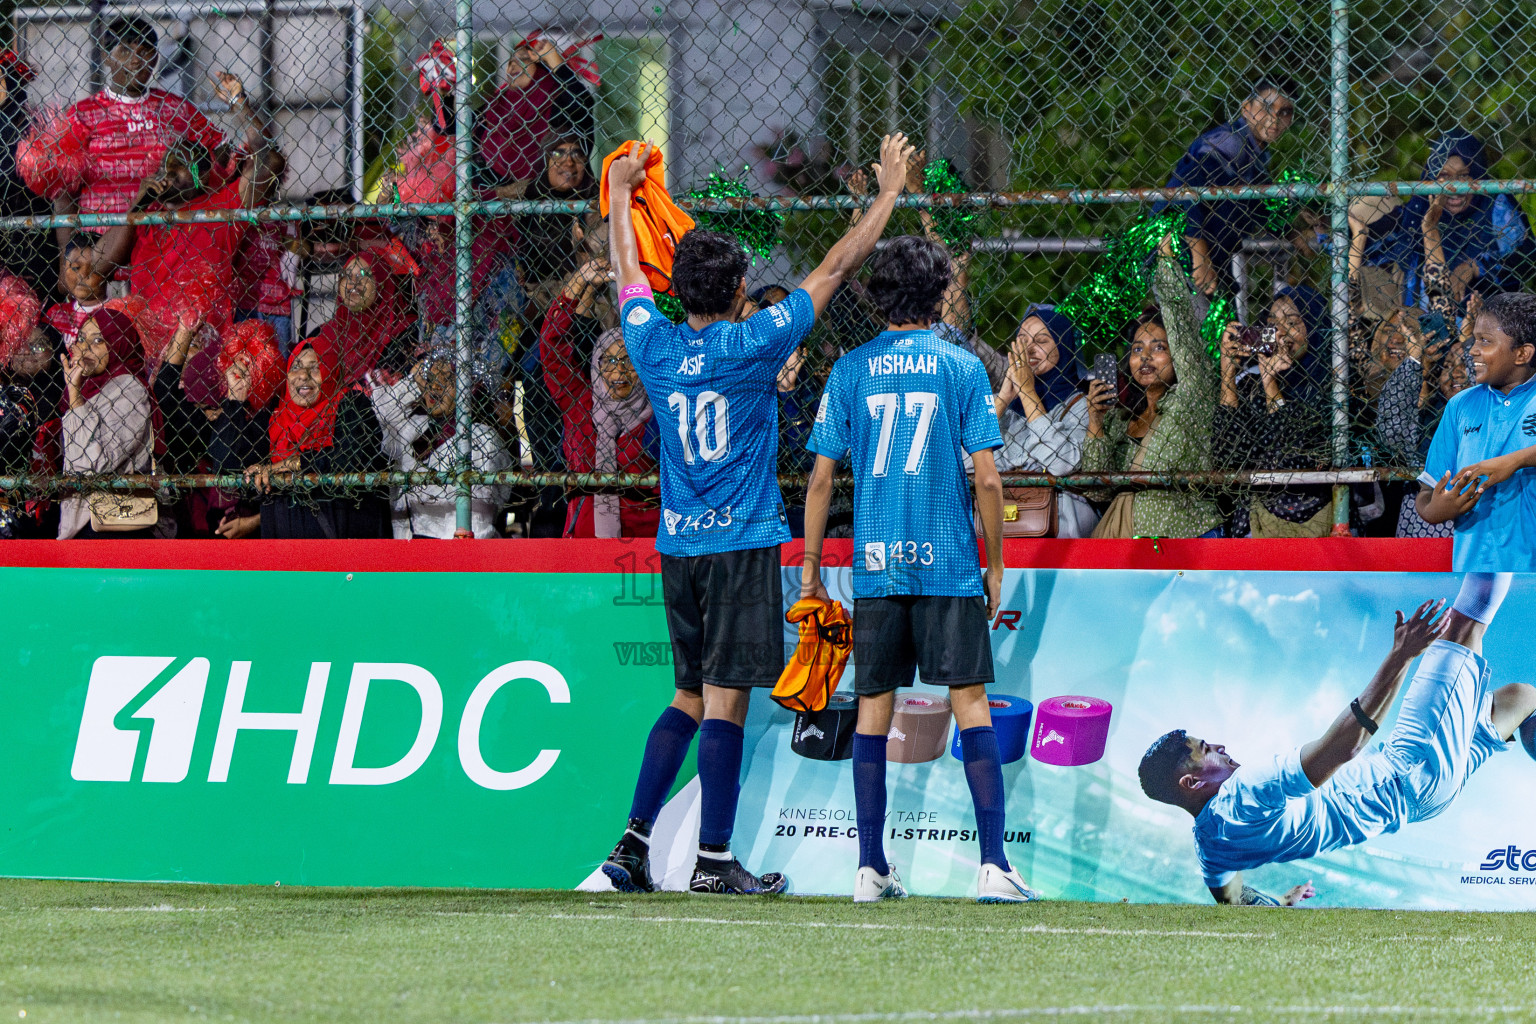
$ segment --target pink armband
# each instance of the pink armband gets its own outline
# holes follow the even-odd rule
[[[624,286],[620,292],[620,302],[621,306],[630,299],[640,297],[654,300],[654,294],[649,284],[643,282]]]

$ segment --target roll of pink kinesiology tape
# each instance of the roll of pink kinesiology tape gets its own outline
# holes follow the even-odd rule
[[[1112,704],[1095,697],[1069,695],[1048,698],[1039,704],[1035,713],[1035,727],[1030,749],[1035,760],[1052,765],[1071,766],[1091,764],[1103,757],[1112,714]]]

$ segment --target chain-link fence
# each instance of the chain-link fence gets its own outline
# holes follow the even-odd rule
[[[1210,0],[904,2],[411,4],[309,0],[168,3],[11,6],[0,70],[0,533],[16,536],[549,536],[655,532],[659,420],[622,346],[597,197],[603,158],[627,139],[658,142],[670,190],[703,227],[735,233],[752,253],[750,307],[768,306],[810,272],[871,197],[869,168],[884,133],[903,130],[921,147],[888,234],[924,233],[949,247],[955,276],[938,331],[981,356],[996,386],[1011,504],[1032,510],[1052,487],[1059,536],[1441,534],[1417,516],[1411,496],[1441,409],[1471,378],[1469,310],[1536,273],[1536,246],[1524,207],[1536,166],[1531,43],[1536,3]],[[884,327],[860,284],[845,284],[779,377],[781,476],[792,525],[810,460],[804,445],[830,364]]]

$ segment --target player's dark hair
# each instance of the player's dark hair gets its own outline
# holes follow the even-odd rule
[[[1491,297],[1483,303],[1482,314],[1494,319],[1500,329],[1512,339],[1516,349],[1524,345],[1536,346],[1536,294],[1517,292],[1505,292]]]
[[[685,234],[677,244],[672,273],[672,290],[688,314],[704,316],[725,314],[730,311],[737,290],[743,282],[749,263],[747,254],[739,241],[724,233],[696,229]]]
[[[158,33],[152,24],[147,19],[137,16],[116,17],[106,25],[103,35],[102,42],[104,50],[111,51],[120,45],[145,46],[158,51]]]
[[[938,319],[942,298],[951,281],[952,271],[949,257],[942,245],[924,238],[909,235],[894,238],[872,258],[867,288],[871,299],[892,324],[902,324],[931,322]]]
[[[1190,759],[1187,734],[1185,730],[1177,729],[1165,734],[1153,743],[1141,760],[1138,770],[1139,781],[1144,792],[1150,799],[1177,806],[1183,804],[1178,784]]]

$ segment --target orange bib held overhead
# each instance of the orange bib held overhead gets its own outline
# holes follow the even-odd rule
[[[693,229],[693,219],[681,210],[667,191],[666,171],[661,165],[661,150],[654,148],[645,163],[645,178],[630,196],[630,216],[635,224],[635,241],[640,250],[640,266],[653,291],[672,293],[672,255],[677,252],[677,241]],[[597,203],[605,221],[608,217],[608,167],[639,142],[627,142],[603,158],[603,182]]]

